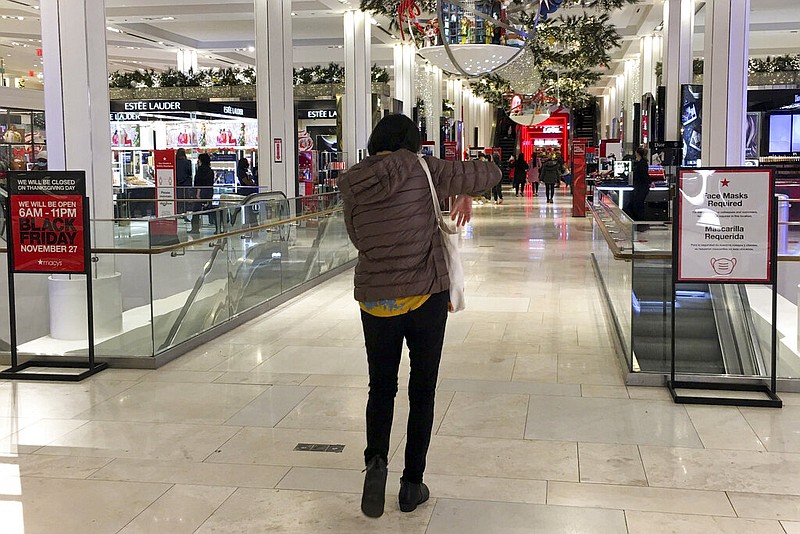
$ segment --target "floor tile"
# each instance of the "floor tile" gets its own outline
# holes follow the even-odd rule
[[[245,372],[237,371],[223,372],[222,375],[214,381],[215,383],[236,384],[273,385],[300,385],[307,379],[309,375],[303,374],[279,373],[275,373],[256,371]]]
[[[107,458],[77,457],[63,456],[53,456],[30,454],[23,454],[10,457],[0,457],[0,470],[4,474],[0,475],[3,480],[18,484],[21,477],[57,478],[64,479],[85,479],[112,461]],[[0,491],[0,494],[13,495],[13,493],[7,493]]]
[[[10,438],[12,442],[20,446],[24,446],[36,448],[49,444],[54,440],[78,428],[87,422],[86,420],[72,419],[43,419],[31,425],[25,427]]]
[[[580,482],[615,484],[621,484],[631,486],[647,486],[647,481],[637,445],[606,444],[596,443],[578,443],[580,475]]]
[[[528,407],[529,396],[491,393],[456,392],[449,407],[442,423],[437,431],[438,435],[508,438],[522,439],[525,431],[525,424]]]
[[[136,386],[136,381],[108,380],[106,381],[86,381],[75,384],[65,383],[31,382],[8,383],[0,385],[0,406],[6,407],[3,415],[24,418],[70,419],[95,405]]]
[[[323,375],[313,374],[308,376],[301,384],[307,386],[341,387],[367,388],[369,381],[368,376],[362,375]]]
[[[380,532],[395,533],[425,533],[435,503],[431,502],[422,505],[412,514],[404,514],[395,506],[388,502],[383,516],[378,520],[366,517],[360,511],[360,495],[343,493],[319,492],[306,492],[283,490],[238,489],[198,530],[197,534],[218,533],[239,533],[286,532],[290,533],[333,532],[373,534],[378,527]]]
[[[119,395],[80,414],[81,418],[92,420],[154,422],[168,422],[218,424],[223,423],[266,390],[266,386],[248,385],[141,382]]]
[[[626,511],[626,516],[629,534],[770,534],[784,534],[780,524],[776,521],[763,521],[722,517],[703,516],[631,511]]]
[[[613,357],[592,357],[592,353],[574,354],[558,351],[558,383],[565,383],[603,385],[616,385],[620,386],[624,384],[622,371],[617,359]]]
[[[484,534],[490,532],[538,532],[552,534],[568,534],[588,532],[595,534],[623,534],[627,532],[623,512],[615,510],[606,510],[526,504],[460,500],[438,499],[426,534]]]
[[[786,534],[800,534],[800,522],[796,522],[782,521],[781,524]],[[781,534],[777,531],[776,532],[777,534]]]
[[[272,386],[264,392],[225,422],[226,425],[241,426],[254,426],[271,427],[277,424],[312,392],[314,388],[305,386]]]
[[[558,383],[558,357],[556,353],[552,352],[547,353],[518,355],[516,359],[513,371],[513,381],[527,382]]]
[[[601,443],[642,444],[693,447],[703,447],[684,408],[667,403],[646,401],[635,401],[619,399],[561,397],[532,397],[529,410],[525,438],[530,439],[545,439]]]
[[[548,485],[547,504],[595,508],[609,508],[623,510],[632,510],[735,517],[736,515],[725,493],[720,492],[614,485],[566,483],[550,481]]]
[[[121,530],[119,534],[160,534],[166,532],[172,534],[193,533],[236,489],[218,486],[182,485],[175,485]]]
[[[483,476],[507,478],[578,481],[577,447],[575,443],[562,442],[443,436],[436,435],[432,438],[428,456],[426,473],[432,473],[459,476]]]
[[[222,446],[206,461],[216,463],[250,464],[284,466],[326,467],[352,469],[363,468],[364,462],[363,451],[366,444],[365,432],[355,432],[251,427],[242,429],[239,433]],[[294,450],[298,443],[315,443],[341,445],[345,446],[342,453],[326,453]],[[395,431],[391,439],[390,451],[394,450],[402,439],[403,435]]]
[[[697,432],[705,447],[709,449],[728,449],[765,451],[764,446],[748,423],[736,407],[696,406],[686,406],[687,411]]]
[[[443,380],[437,388],[441,391],[451,391],[481,393],[512,394],[564,396],[580,396],[580,386],[565,384],[548,384],[483,380],[475,380],[453,379],[448,378]]]
[[[55,440],[48,445],[37,450],[37,454],[106,457],[115,458],[119,457],[165,459],[183,459],[201,461],[238,432],[238,427],[178,424],[148,423],[109,421],[91,421]]]
[[[741,408],[741,413],[763,443],[767,450],[775,452],[800,452],[800,406],[785,406],[779,410],[750,409]]]
[[[472,310],[480,312],[490,313],[527,312],[530,306],[530,299],[526,298],[513,298],[498,296],[484,297],[475,295],[470,297],[470,301],[468,303],[468,307]]]
[[[21,510],[13,506],[11,518],[3,512],[4,523],[10,519],[11,524],[22,523],[25,534],[51,534],[55,532],[72,532],[105,534],[118,531],[168,490],[170,485],[160,484],[128,483],[103,481],[38,478],[23,478],[22,483]],[[20,519],[17,515],[20,511],[24,516]]]
[[[289,467],[273,466],[222,464],[194,461],[172,460],[168,461],[147,459],[125,458],[117,458],[92,474],[89,478],[103,480],[111,480],[137,482],[157,482],[161,483],[240,487],[273,488],[289,471]]]
[[[752,493],[796,494],[800,496],[800,455],[792,454],[750,451],[688,449],[641,446],[640,451],[647,476],[651,486],[669,487]]]
[[[223,375],[223,372],[215,371],[203,371],[163,370],[159,370],[141,379],[144,383],[153,381],[162,382],[175,382],[198,383],[209,383],[214,381]]]
[[[629,398],[628,392],[626,386],[608,386],[583,384],[581,387],[581,392],[583,397],[617,398],[621,398],[625,399]]]
[[[644,400],[658,400],[670,402],[673,402],[670,392],[666,387],[655,387],[633,386],[627,386],[628,392],[631,399]]]
[[[800,522],[800,496],[794,495],[779,495],[729,492],[728,496],[738,516],[748,518],[782,520]]]
[[[226,361],[233,356],[242,352],[246,349],[246,345],[234,343],[223,343],[217,342],[204,345],[185,354],[162,367],[161,370],[180,370],[203,371],[209,371],[216,366]]]
[[[353,375],[368,375],[368,370],[365,350],[358,348],[349,348],[343,347],[331,348],[307,346],[288,346],[271,358],[256,368],[257,371],[264,371],[274,373],[314,374]]]

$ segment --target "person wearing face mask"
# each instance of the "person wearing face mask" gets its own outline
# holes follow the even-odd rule
[[[46,150],[42,150],[38,152],[36,161],[34,165],[35,170],[47,170],[48,166],[48,156]]]

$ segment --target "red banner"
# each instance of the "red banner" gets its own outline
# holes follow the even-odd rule
[[[458,147],[456,142],[452,142],[444,141],[444,148],[445,160],[450,161],[456,161],[458,158]]]
[[[573,216],[578,217],[584,217],[586,213],[586,178],[587,174],[586,163],[586,145],[582,143],[574,143],[572,154],[572,167],[571,171],[572,177],[573,203]]]
[[[176,205],[176,175],[175,150],[155,150],[154,155],[154,160],[156,171],[156,194],[157,198],[156,211],[156,219],[149,222],[150,241],[152,245],[165,245],[177,243],[177,219],[173,218],[177,214]]]
[[[54,172],[31,172],[11,173],[10,188],[11,240],[13,244],[13,271],[20,272],[63,273],[85,273],[87,265],[85,261],[84,192],[84,173]]]

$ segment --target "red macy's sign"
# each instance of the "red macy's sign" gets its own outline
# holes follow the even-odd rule
[[[84,174],[80,172],[62,172],[23,172],[10,174],[10,208],[13,251],[13,269],[17,272],[69,273],[86,273],[83,199]]]

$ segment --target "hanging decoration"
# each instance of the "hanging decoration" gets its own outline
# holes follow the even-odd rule
[[[526,126],[531,126],[542,123],[550,117],[550,108],[558,103],[558,99],[546,94],[540,89],[535,95],[514,95],[512,98],[509,113],[509,117],[517,123]]]
[[[522,101],[529,101],[540,92],[570,107],[580,107],[592,101],[594,97],[586,89],[599,81],[602,71],[610,64],[610,52],[621,44],[621,38],[611,22],[609,12],[630,5],[638,4],[638,0],[361,0],[361,9],[392,18],[394,27],[401,26],[403,38],[412,39],[421,56],[448,73],[474,80],[493,73],[501,76],[510,87],[505,103],[507,108],[514,93],[519,94]],[[554,15],[562,8],[584,9],[582,14]]]

